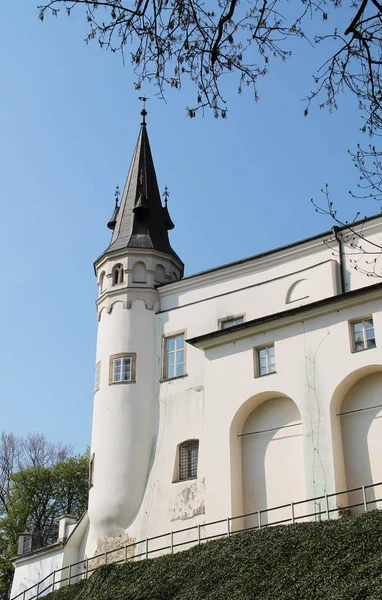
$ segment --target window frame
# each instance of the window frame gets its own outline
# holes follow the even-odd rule
[[[95,376],[94,389],[94,393],[95,393],[100,389],[100,385],[101,367],[101,361],[99,361],[96,363],[95,370]]]
[[[377,347],[376,340],[375,327],[373,318],[373,314],[365,316],[359,318],[353,319],[349,321],[350,337],[351,348],[351,352],[355,354],[366,350],[370,350]],[[363,344],[363,348],[356,349],[356,345],[354,325],[362,323]],[[374,346],[367,347],[367,341],[366,332],[368,328],[365,327],[365,321],[369,320],[372,322],[373,336],[374,342]]]
[[[177,474],[178,476],[176,481],[180,482],[197,479],[198,475],[199,457],[199,449],[200,443],[199,439],[191,438],[180,443],[177,448]],[[197,453],[196,456],[196,464],[192,465],[192,460],[191,451],[193,450],[192,445],[196,446]],[[182,450],[188,452],[185,460],[185,464],[181,464],[184,459],[182,456]],[[192,470],[194,466],[195,470],[195,475]]]
[[[218,320],[218,325],[219,329],[224,330],[239,324],[243,324],[245,321],[245,314],[237,314],[239,315],[234,315],[223,318]],[[232,325],[224,326],[228,323],[236,321],[241,319],[241,323],[237,323],[234,325]]]
[[[162,367],[161,372],[162,376],[160,382],[170,381],[187,376],[188,374],[186,370],[187,368],[187,354],[186,341],[187,333],[185,329],[180,331],[163,335],[162,338]],[[172,377],[167,377],[168,357],[167,345],[170,339],[179,337],[183,335],[183,346],[184,358],[183,362],[184,368],[184,372],[179,375],[175,375]],[[176,358],[174,364],[176,366]],[[175,357],[176,355],[176,349],[175,351]]]
[[[110,355],[109,362],[109,385],[115,385],[136,383],[136,353],[119,353],[117,354]],[[118,359],[123,359],[126,358],[131,358],[131,376],[130,380],[114,381],[113,377],[114,373],[114,361]]]
[[[275,358],[276,354],[275,349],[275,342],[270,342],[270,343],[255,347],[253,350],[254,352],[254,369],[256,378],[268,376],[276,373],[276,362]],[[273,371],[268,371],[265,373],[260,373],[260,351],[265,350],[274,347],[274,367],[275,367]],[[268,354],[266,355],[267,361],[267,369],[268,367]]]

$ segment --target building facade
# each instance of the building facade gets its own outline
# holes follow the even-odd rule
[[[259,510],[285,506],[262,514],[263,524],[283,520],[290,503],[381,482],[382,390],[382,275],[377,258],[382,246],[382,216],[371,217],[349,227],[337,228],[305,240],[191,276],[183,277],[184,265],[170,245],[168,231],[174,228],[166,204],[162,206],[144,118],[124,191],[107,226],[113,231],[110,245],[96,261],[98,329],[88,512],[77,525],[64,516],[57,545],[17,557],[11,598],[16,596],[53,571],[139,540],[229,517],[251,514],[231,523],[232,529],[258,525]],[[353,493],[330,498],[332,515],[341,517],[343,507],[360,501]],[[309,507],[302,502],[295,507],[296,519],[313,511],[321,519],[325,509],[319,500]],[[367,489],[370,508],[378,506],[375,488]]]

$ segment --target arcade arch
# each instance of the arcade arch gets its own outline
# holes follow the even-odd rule
[[[306,495],[301,415],[298,408],[292,399],[278,392],[267,392],[251,397],[236,413],[231,428],[231,469],[232,509],[234,515],[251,513],[260,510],[286,504],[303,499]],[[262,515],[262,524],[270,523],[290,517],[290,507]],[[245,527],[258,526],[258,516],[245,517]]]

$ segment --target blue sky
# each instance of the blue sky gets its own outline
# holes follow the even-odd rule
[[[85,45],[86,22],[79,16],[38,21],[37,0],[17,3],[12,0],[1,0],[0,64],[1,68],[0,121],[2,291],[0,301],[2,343],[0,348],[1,390],[1,429],[21,434],[40,430],[53,440],[71,443],[80,452],[90,442],[97,319],[94,304],[97,292],[92,262],[107,247],[110,232],[105,226],[113,208],[115,184],[123,187],[138,133],[140,106],[129,69],[123,67],[120,57],[100,50],[97,44]],[[228,77],[225,88],[229,109],[227,121],[216,120],[211,116],[189,120],[184,108],[193,101],[193,92],[186,84],[181,92],[170,91],[166,103],[154,98],[154,90],[147,85],[141,92],[151,98],[148,104],[148,130],[161,190],[167,184],[171,193],[169,206],[176,228],[171,234],[172,245],[185,263],[188,274],[270,249],[324,231],[332,226],[330,219],[316,215],[309,201],[312,196],[319,200],[321,187],[327,182],[343,218],[351,218],[359,209],[364,216],[380,210],[373,202],[352,201],[347,192],[358,180],[347,151],[364,138],[359,132],[361,122],[355,99],[344,95],[340,102],[340,110],[332,115],[313,106],[307,119],[303,115],[303,99],[312,87],[312,75],[323,61],[324,49],[315,53],[303,42],[297,44],[295,56],[286,64],[272,63],[269,74],[260,84],[260,102],[255,105],[249,93],[236,95],[237,81]]]

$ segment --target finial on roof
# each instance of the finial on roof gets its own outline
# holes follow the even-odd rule
[[[143,118],[142,122],[142,126],[146,124],[145,118],[147,114],[146,107],[146,103],[148,100],[148,98],[143,96],[141,97],[137,98],[143,102],[143,107],[141,113],[140,113]]]
[[[119,210],[119,205],[118,207],[119,199],[119,194],[120,194],[119,190],[119,186],[117,183],[115,191],[115,205],[112,216],[107,224],[107,227],[112,230],[114,230],[116,225],[117,218]]]
[[[165,205],[167,208],[168,199],[170,194],[168,190],[168,186],[166,185],[165,184],[165,189],[163,194]]]

